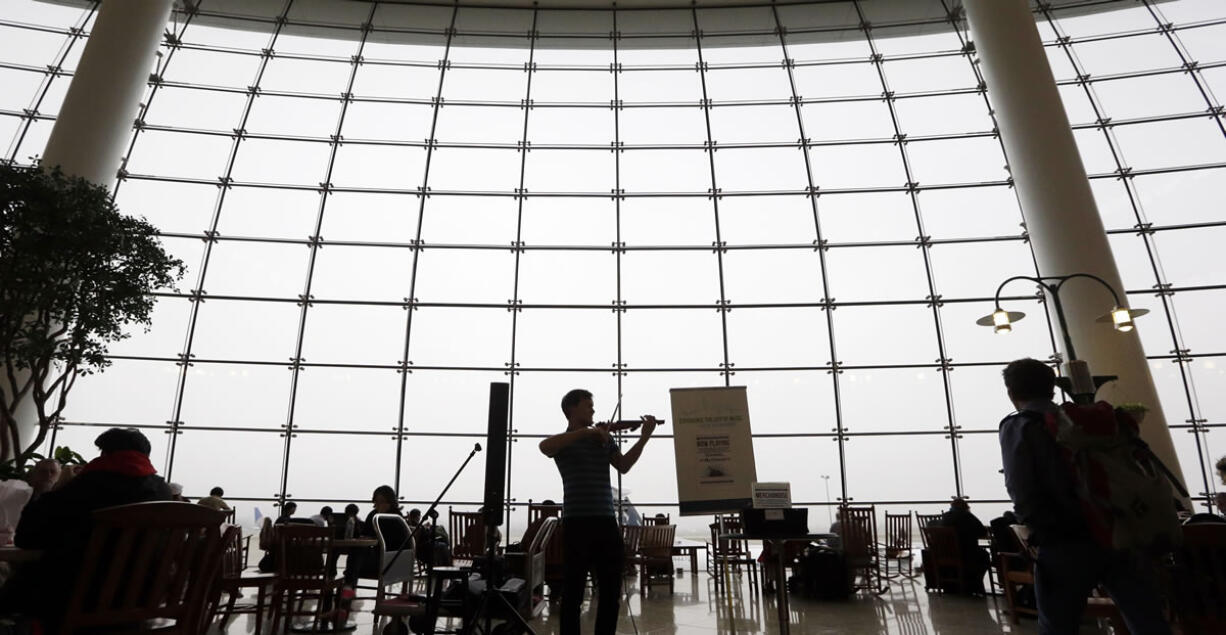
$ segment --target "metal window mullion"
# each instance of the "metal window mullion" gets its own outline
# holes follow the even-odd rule
[[[939,355],[937,362],[941,371],[945,402],[956,496],[962,497],[961,460],[958,441],[958,431],[955,419],[949,373],[950,360],[946,351],[940,312],[941,300],[937,293],[929,249],[928,238],[925,233],[916,187],[917,183],[913,175],[906,147],[906,139],[899,123],[895,105],[895,98],[890,89],[884,68],[883,57],[878,53],[872,34],[872,26],[865,17],[861,5],[861,0],[853,0],[853,4],[862,27],[883,92],[883,98],[888,108],[907,182],[907,192],[912,208],[918,234],[916,241],[924,262],[930,301]]]
[[[805,166],[808,190],[806,197],[810,203],[816,237],[814,244],[818,257],[821,276],[823,311],[825,315],[826,329],[831,358],[829,362],[834,402],[835,426],[834,430],[839,460],[840,490],[838,500],[842,502],[849,501],[847,487],[846,452],[839,378],[840,373],[834,332],[833,307],[829,305],[830,297],[826,256],[826,242],[823,236],[818,205],[818,190],[813,177],[809,144],[807,139],[801,107],[801,99],[796,86],[793,66],[787,45],[786,32],[775,5],[770,5],[776,24],[776,29],[785,61],[784,66],[787,73],[799,135],[799,144]]]
[[[532,82],[535,71],[533,66],[536,48],[538,16],[539,10],[535,6],[532,10],[532,24],[529,33],[529,54],[528,61],[523,70],[527,75],[523,105],[524,111],[523,127],[519,151],[521,155],[519,182],[517,195],[516,234],[512,250],[514,256],[512,297],[507,308],[511,314],[511,348],[507,371],[509,386],[506,444],[505,453],[503,506],[509,521],[511,483],[512,451],[514,440],[514,410],[517,369],[517,335],[518,317],[521,312],[519,294],[520,268],[522,255],[522,227],[525,192],[527,155],[530,149],[528,135],[530,114],[532,110]],[[508,533],[511,528],[508,521]]]
[[[430,171],[434,151],[436,147],[435,140],[439,110],[442,106],[442,93],[447,71],[457,15],[459,8],[458,4],[453,7],[445,38],[443,56],[438,62],[439,72],[438,82],[432,107],[429,141],[425,148],[426,156],[423,168],[422,182],[419,187],[417,217],[417,228],[413,241],[412,258],[409,275],[409,291],[406,300],[406,318],[402,351],[399,370],[401,374],[397,429],[401,439],[412,434],[406,431],[407,384],[412,364],[410,358],[413,315],[417,308],[417,303],[415,295],[419,260],[421,251],[421,240],[428,189]],[[396,475],[400,476],[400,467],[398,462]]]
[[[732,365],[729,358],[727,316],[728,311],[723,259],[724,247],[719,218],[719,204],[720,194],[716,172],[714,155],[716,148],[712,133],[710,117],[711,104],[708,94],[705,66],[702,49],[702,33],[699,25],[696,6],[691,6],[691,15],[694,29],[693,33],[698,60],[696,69],[699,74],[702,93],[702,108],[706,133],[707,149],[711,179],[711,198],[716,241],[713,245],[717,260],[717,267],[720,296],[718,300],[721,323],[722,351],[722,373],[725,386],[731,386]]]
[[[87,39],[88,35],[84,30],[84,26],[97,11],[99,1],[95,0],[79,22],[79,26],[68,29],[66,33],[67,41],[51,66],[39,70],[46,78],[36,96],[27,114],[22,115],[23,122],[12,143],[12,150],[8,157],[9,161],[15,163],[17,159],[16,155],[22,144],[31,124],[38,119],[39,109],[46,96],[52,83],[64,75],[63,65],[74,46],[82,39]],[[54,441],[54,431],[51,439]]]
[[[198,303],[191,301],[188,330],[185,334],[184,352],[180,361],[181,367],[176,383],[172,412],[166,432],[170,437],[167,447],[165,469],[167,480],[172,477],[174,457],[181,425],[180,418],[183,392],[190,363],[191,331],[194,327]],[[111,194],[112,200],[116,197],[125,180],[126,166],[143,129],[143,123],[159,87],[159,83],[153,82],[148,95],[140,105],[133,126],[133,131],[127,150],[121,158],[119,173]],[[200,285],[207,267],[207,259],[211,244],[206,240],[205,251],[202,256],[200,277],[196,283]],[[172,45],[158,71],[159,82],[161,71],[174,59],[175,49]],[[189,14],[182,24],[179,34],[171,34],[176,38],[191,25],[193,16]]]
[[[1204,100],[1220,131],[1226,136],[1226,124],[1221,104],[1216,103],[1211,93],[1207,90],[1197,61],[1190,59],[1181,45],[1182,43],[1173,29],[1166,28],[1161,15],[1157,7],[1153,5],[1152,0],[1140,0],[1142,5],[1146,8],[1158,24],[1158,31],[1164,34],[1183,64],[1183,69],[1196,85],[1198,91]]]
[[[623,199],[621,191],[620,170],[620,161],[622,152],[620,133],[620,80],[619,49],[618,8],[615,3],[611,9],[612,27],[610,38],[612,44],[613,60],[610,70],[612,75],[614,92],[611,107],[614,122],[614,137],[612,149],[614,157],[614,180],[613,197],[615,217],[615,234],[613,248],[615,260],[615,295],[614,308],[616,335],[616,359],[614,370],[618,398],[617,403],[620,408],[624,389],[625,367],[623,355],[623,328],[624,302],[622,292],[622,272],[624,252],[621,233],[621,204]],[[622,520],[623,476],[621,470],[615,470],[617,480],[618,522]],[[620,446],[622,433],[618,431],[617,435]],[[620,415],[620,409],[615,413]]]
[[[1103,126],[1102,131],[1116,166],[1116,174],[1123,181],[1130,205],[1149,258],[1151,267],[1167,321],[1168,331],[1174,347],[1174,353],[1180,355],[1186,350],[1182,344],[1174,309],[1165,290],[1167,283],[1150,233],[1145,231],[1147,224],[1131,181],[1131,169],[1125,165],[1117,142],[1109,128]],[[1199,405],[1189,385],[1189,372],[1182,357],[1176,361],[1180,371],[1184,395],[1190,421],[1194,424],[1199,420]],[[1211,491],[1207,465],[1204,458],[1207,454],[1206,446],[1207,440],[1202,438],[1202,432],[1194,429],[1194,439],[1196,443],[1200,475],[1206,492]],[[1096,94],[1088,82],[1082,82],[1083,89],[1098,121],[1105,121],[1103,110]],[[1084,69],[1066,38],[1060,45],[1078,77],[1086,77]],[[1040,10],[1058,36],[1064,34],[1049,7],[1041,6]]]
[[[312,306],[313,276],[319,250],[322,246],[321,230],[331,189],[331,180],[338,151],[341,144],[341,136],[349,103],[347,99],[342,98],[319,194],[319,201],[311,238],[307,245],[308,255],[303,293],[300,298],[301,311],[296,335],[295,350],[291,362],[291,380],[285,429],[285,450],[282,474],[281,492],[282,502],[287,495],[291,458],[290,454],[292,441],[296,433],[295,419],[297,398],[301,373],[305,370],[302,354],[307,320]],[[360,61],[360,57],[366,43],[368,31],[364,30],[357,46],[357,52],[351,60],[351,67],[345,90],[346,95],[351,93]],[[372,1],[368,17],[368,22],[379,4]],[[275,53],[275,38],[268,48]],[[290,0],[286,7],[286,14],[294,1]],[[399,465],[397,461],[397,475]]]

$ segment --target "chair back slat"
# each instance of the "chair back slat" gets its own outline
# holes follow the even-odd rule
[[[875,510],[874,506],[862,507],[855,507],[845,506],[839,508],[838,517],[840,525],[839,532],[845,551],[849,557],[869,557],[875,555],[877,541],[875,517]]]
[[[235,530],[230,534],[231,538],[225,542],[224,549],[222,567],[222,574],[223,578],[237,578],[241,576],[243,569],[243,535],[240,527],[234,526],[230,526]]]
[[[539,519],[550,517],[561,518],[562,505],[553,504],[545,504],[533,503],[529,499],[528,512],[528,520],[529,526]]]
[[[739,534],[744,532],[740,516],[736,515],[716,516],[716,522],[711,525],[712,541],[712,557],[726,557],[733,559],[749,555],[748,540],[719,538],[720,531],[720,523],[722,519],[722,534]]]
[[[643,522],[644,525],[649,525],[666,526],[671,524],[670,518],[671,514],[661,513],[653,516],[644,517]]]
[[[913,540],[912,533],[911,514],[893,514],[885,512],[886,553],[887,557],[896,557],[900,554],[911,550]]]
[[[470,560],[484,555],[485,549],[484,515],[480,512],[470,512],[456,511],[449,507],[448,510],[449,516],[448,520],[449,536],[452,542],[452,554],[454,558]]]
[[[329,528],[310,525],[285,524],[277,528],[276,533],[280,552],[278,577],[287,588],[299,588],[303,587],[316,588],[323,583],[326,576],[325,563],[328,555],[331,551],[333,531]]]
[[[957,531],[954,527],[948,527],[936,525],[930,525],[923,530],[927,537],[929,556],[935,560],[938,564],[948,562],[960,562],[961,560]]]
[[[220,572],[222,538],[219,530],[222,513],[201,506],[176,502],[153,502],[119,506],[96,511],[82,569],[69,602],[63,625],[65,633],[96,627],[127,627],[155,619],[173,620],[176,632],[196,633],[202,629],[206,602]],[[191,549],[183,549],[181,543],[190,536]],[[166,584],[173,570],[175,579],[173,584]]]
[[[915,513],[916,525],[920,532],[924,547],[928,547],[927,538],[923,531],[926,528],[933,522],[942,518],[942,514],[923,514]]]
[[[675,537],[676,525],[653,525],[641,527],[638,550],[644,557],[656,559],[661,558],[671,558],[672,549]]]
[[[112,534],[112,545],[109,551],[113,554],[114,560],[124,565],[112,567],[104,579],[99,591],[98,602],[104,606],[113,606],[122,583],[126,582],[132,592],[138,590],[137,576],[132,576],[126,571],[127,565],[132,559],[131,554],[133,545],[137,537],[137,531],[116,532],[112,530],[107,532]]]

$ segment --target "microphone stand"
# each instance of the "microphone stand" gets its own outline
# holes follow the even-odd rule
[[[430,522],[429,545],[431,549],[430,557],[427,561],[426,576],[428,581],[431,577],[435,566],[433,548],[433,539],[436,522],[434,514],[437,507],[447,492],[475,455],[482,450],[481,443],[475,443],[473,449],[447,483],[434,501],[422,516],[420,523],[410,534],[410,539],[405,542],[417,543],[417,538],[427,522]],[[384,568],[383,573],[387,573],[403,551],[404,545],[402,544],[396,555]],[[427,600],[427,615],[432,615],[437,620],[437,607],[429,608],[430,599]],[[431,619],[430,632],[433,632],[433,621]],[[431,593],[427,587],[427,599]]]

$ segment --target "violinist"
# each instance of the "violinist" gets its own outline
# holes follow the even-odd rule
[[[561,615],[561,635],[579,635],[581,606],[588,570],[593,572],[599,590],[595,631],[596,635],[611,635],[615,634],[619,614],[623,559],[623,545],[613,500],[609,471],[610,465],[622,473],[628,472],[636,463],[659,421],[647,414],[638,422],[615,422],[615,430],[642,426],[641,436],[626,453],[622,454],[610,431],[611,424],[593,424],[594,409],[592,393],[576,388],[562,398],[561,406],[568,423],[567,431],[545,438],[538,446],[544,455],[554,459],[563,480],[564,494],[562,527],[565,569]]]

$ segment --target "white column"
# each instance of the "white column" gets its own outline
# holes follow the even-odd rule
[[[43,154],[42,164],[49,166],[59,164],[66,172],[109,187],[113,185],[153,64],[154,57],[170,15],[173,0],[122,0],[102,2],[90,35]]]
[[[1124,290],[1075,140],[1027,0],[963,0],[969,26],[999,128],[1041,276],[1064,275],[1081,272],[1097,275],[1112,285],[1125,303]],[[1172,439],[1137,332],[1122,333],[1093,320],[1113,307],[1111,295],[1093,280],[1072,280],[1061,294],[1075,351],[1097,375],[1118,375],[1120,379],[1100,389],[1099,396],[1113,403],[1142,402],[1151,408],[1142,425],[1142,437],[1173,472],[1182,476]],[[1140,318],[1138,328],[1159,328]]]
[[[112,187],[133,126],[161,38],[171,12],[172,0],[109,0],[100,4],[95,22],[42,156],[43,166],[60,165],[65,173],[83,177],[95,183]],[[22,446],[32,443],[37,433],[37,415],[32,401],[28,397],[15,412]]]

